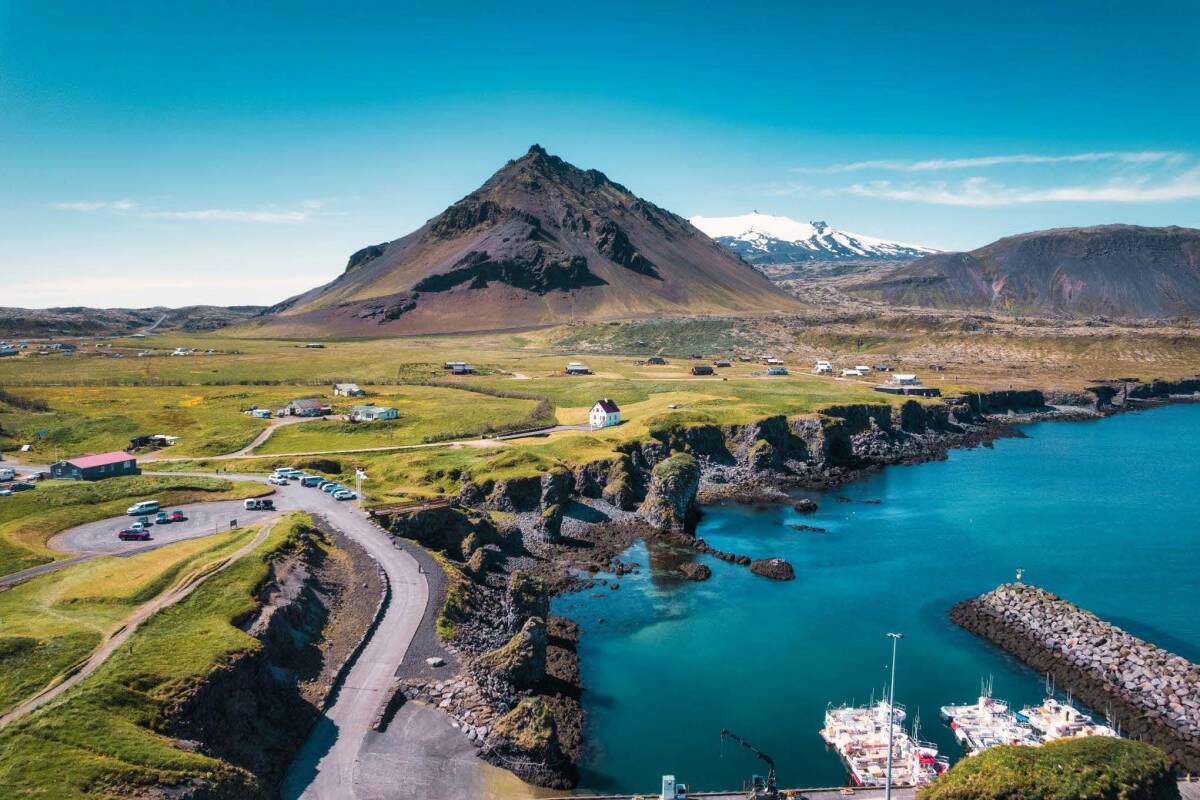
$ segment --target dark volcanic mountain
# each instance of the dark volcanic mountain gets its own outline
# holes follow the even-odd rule
[[[581,170],[535,145],[522,157],[507,164],[478,189],[403,238],[362,249],[351,256],[343,274],[330,283],[278,304],[254,324],[263,332],[282,335],[416,333],[501,329],[582,320],[618,319],[653,315],[742,313],[795,309],[796,301],[778,289],[752,267],[708,238],[684,219],[642,199],[596,170]]]
[[[860,293],[900,304],[955,308],[985,308],[1014,313],[1076,316],[1147,317],[1200,316],[1200,230],[1180,227],[1151,228],[1126,225],[1108,225],[1095,227],[1054,229],[1008,237],[971,252],[931,254],[855,289]]]

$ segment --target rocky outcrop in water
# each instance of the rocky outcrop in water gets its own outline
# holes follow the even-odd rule
[[[752,572],[757,575],[779,581],[789,581],[795,578],[794,567],[788,562],[781,558],[770,558],[766,559],[755,560],[750,563],[749,567]]]
[[[1111,709],[1124,734],[1156,744],[1184,771],[1200,772],[1200,666],[1145,642],[1040,588],[1019,583],[1002,585],[993,591],[954,606],[950,617],[959,625],[991,641],[1040,672],[1048,673],[1062,686],[1092,708]]]
[[[481,757],[493,764],[509,770],[525,781],[538,785],[556,788],[569,788],[575,785],[576,780],[574,767],[565,756],[560,743],[558,727],[548,701],[540,696],[523,700],[510,712],[496,721],[481,752]]]
[[[676,532],[688,530],[694,523],[697,516],[696,499],[700,481],[700,469],[695,457],[685,453],[678,453],[658,463],[652,471],[650,487],[640,509],[641,516],[650,524],[659,529]]]

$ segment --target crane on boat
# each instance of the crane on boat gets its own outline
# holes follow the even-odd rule
[[[768,772],[765,779],[757,775],[752,776],[749,798],[751,800],[776,800],[779,796],[776,781],[776,771],[774,759],[747,741],[728,729],[722,729],[721,734],[722,746],[727,738],[733,741],[751,752],[768,766]]]

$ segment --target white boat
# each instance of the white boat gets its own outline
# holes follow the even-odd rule
[[[1119,737],[1117,731],[1108,725],[1096,722],[1091,716],[1081,711],[1068,702],[1064,703],[1052,697],[1047,697],[1040,706],[1026,706],[1017,716],[1018,720],[1027,721],[1031,728],[1038,732],[1045,742],[1065,738],[1092,736]]]
[[[990,680],[985,681],[977,703],[942,706],[940,710],[941,717],[953,730],[956,740],[969,755],[998,745],[1007,744],[1040,745],[1040,738],[1036,731],[1026,723],[1021,722],[1006,702],[993,698]]]
[[[839,755],[853,783],[863,787],[882,787],[886,785],[889,731],[887,702],[881,701],[865,707],[844,706],[827,708],[821,736]],[[892,784],[898,786],[919,786],[930,782],[948,767],[948,759],[938,756],[935,744],[921,742],[903,728],[907,712],[901,707],[895,705],[891,725],[892,753]]]

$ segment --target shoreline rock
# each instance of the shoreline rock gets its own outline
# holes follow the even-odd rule
[[[778,581],[789,581],[795,579],[795,572],[793,566],[783,558],[770,558],[752,561],[749,566],[751,573]]]

